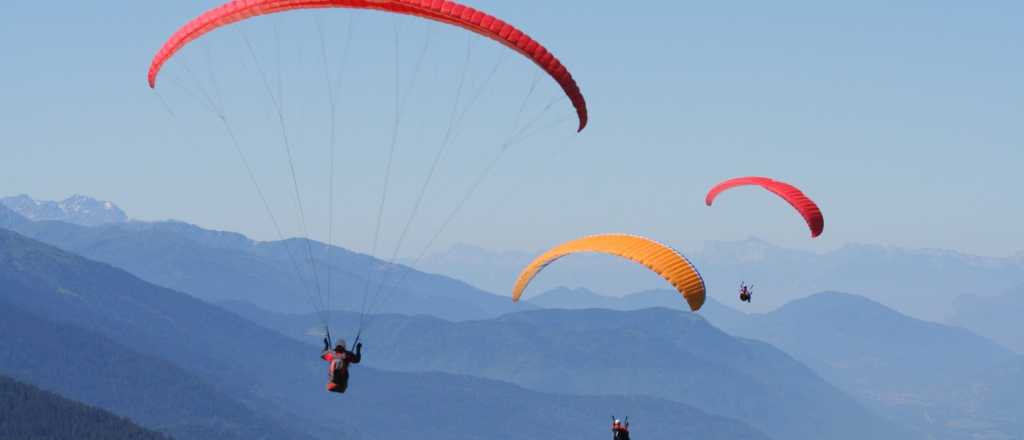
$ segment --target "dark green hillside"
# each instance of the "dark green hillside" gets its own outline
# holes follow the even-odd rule
[[[0,375],[0,439],[51,440],[168,440],[168,436],[141,428],[127,419],[93,407],[69,400],[57,395]]]

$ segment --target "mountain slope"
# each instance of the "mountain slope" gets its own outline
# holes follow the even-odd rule
[[[0,228],[4,229],[13,230],[26,227],[31,221],[3,205],[4,204],[0,204]]]
[[[575,310],[593,308],[624,311],[637,310],[646,308],[661,307],[689,312],[689,306],[676,291],[669,289],[659,289],[649,290],[628,294],[621,297],[611,297],[602,295],[584,288],[572,288],[560,287],[542,293],[530,299],[530,304],[549,309],[564,309]],[[734,321],[744,318],[745,314],[714,299],[709,297],[699,312],[701,316],[716,322],[725,320]]]
[[[164,440],[169,439],[165,435],[143,429],[128,420],[98,409],[72,401],[29,385],[21,383],[0,375],[0,438],[9,439],[58,440],[64,439],[95,440]]]
[[[887,393],[899,394],[927,388],[931,384],[942,383],[947,377],[961,377],[1008,358],[1010,354],[1006,349],[988,340],[958,328],[917,320],[863,297],[833,292],[824,292],[790,303],[771,313],[750,315],[736,325],[723,326],[727,332],[762,340],[777,346],[813,367],[830,380],[848,390],[860,390],[865,393]]]
[[[970,378],[964,382],[966,406],[971,409],[972,414],[991,419],[999,420],[1003,423],[1012,424],[1018,437],[1024,437],[1024,419],[1020,418],[1024,411],[1024,379],[1024,356],[1018,356],[1012,359],[997,365],[976,376]]]
[[[322,243],[300,239],[272,242],[257,242],[235,233],[206,230],[180,222],[130,223],[85,227],[62,222],[44,221],[36,222],[11,220],[9,228],[23,235],[80,255],[124,269],[152,283],[192,294],[209,301],[244,300],[268,309],[289,312],[306,312],[315,309],[311,299],[327,288],[328,246]],[[380,293],[373,289],[368,298],[381,301],[374,311],[416,314],[429,314],[455,320],[492,317],[513,310],[513,304],[506,298],[488,293],[451,278],[419,272],[404,266],[388,265],[382,261],[334,246],[330,250],[332,297],[334,309],[361,310],[369,273],[377,286],[385,275],[391,285]],[[316,270],[302,256],[307,255],[307,243],[314,258]],[[320,280],[318,289],[313,276],[314,271]],[[393,287],[401,279],[401,288]]]
[[[930,408],[928,422],[933,428],[932,437],[938,439],[1017,439],[1024,438],[1024,419],[1019,415],[1024,414],[1024,401],[1021,397],[1024,393],[1024,357],[1019,356],[1013,359],[1001,363],[969,377],[952,379],[946,386],[951,391],[947,400]]]
[[[547,309],[566,309],[573,310],[593,308],[600,308],[612,310],[628,310],[634,308],[620,298],[605,296],[584,288],[569,288],[562,286],[542,293],[529,299],[528,303]]]
[[[375,364],[399,371],[437,371],[502,380],[545,392],[584,394],[631,394],[651,396],[689,404],[716,415],[736,417],[777,438],[898,438],[906,433],[885,422],[781,352],[761,342],[736,339],[708,325],[701,317],[692,313],[658,309],[625,312],[591,309],[587,310],[545,310],[509,314],[496,319],[455,323],[427,317],[376,316],[363,335],[374,348]],[[296,338],[308,337],[309,317],[285,317],[238,306],[233,309]],[[339,314],[335,322],[358,323],[358,315]]]
[[[967,430],[957,434],[943,426],[934,425],[969,419],[955,396],[956,391],[950,384],[980,374],[993,365],[1007,360],[1013,354],[996,343],[962,329],[914,319],[863,297],[826,291],[795,301],[771,313],[750,315],[746,319],[719,325],[731,333],[765,341],[781,348],[809,366],[831,382],[896,419],[927,432],[936,438],[967,438],[978,433]]]
[[[374,369],[379,353],[368,347],[363,364],[354,368],[349,392],[342,396],[324,392],[324,363],[317,358],[318,346],[300,344],[219,308],[174,291],[150,285],[118,269],[84,259],[0,229],[0,298],[32,313],[91,331],[137,352],[150,353],[187,370],[236,397],[275,426],[296,430],[307,430],[321,438],[373,438],[518,439],[523,437],[592,438],[589,433],[605,433],[608,411],[633,411],[652,415],[651,438],[674,439],[679,432],[702,438],[768,440],[763,434],[739,421],[712,416],[680,403],[637,396],[564,396],[527,390],[506,383],[447,374],[382,372]]]
[[[368,438],[423,439],[481,439],[510,440],[526,438],[551,438],[584,440],[609,437],[607,416],[611,413],[633,416],[635,433],[646,439],[674,440],[679,438],[765,440],[772,438],[738,420],[708,414],[691,406],[665,400],[639,396],[580,396],[538,392],[498,381],[449,374],[371,371],[356,372],[359,386],[334,403],[333,408],[357,425],[362,432],[375,433]]]
[[[967,328],[975,332],[998,342],[1020,353],[1024,353],[1024,322],[1020,319],[1024,314],[1024,285],[1007,291],[999,295],[990,297],[977,295],[965,295],[957,298],[954,304],[954,312],[947,322]]]
[[[0,334],[8,336],[0,339],[0,372],[79,401],[127,416],[149,428],[169,433],[179,440],[215,438],[226,439],[275,438],[303,438],[300,434],[277,428],[223,390],[165,360],[136,352],[91,331],[71,325],[49,322],[7,302],[0,301]]]

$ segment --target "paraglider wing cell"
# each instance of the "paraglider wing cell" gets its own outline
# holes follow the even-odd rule
[[[502,20],[478,10],[455,2],[443,0],[233,0],[206,12],[191,21],[174,33],[153,58],[148,73],[149,86],[154,88],[161,68],[176,53],[190,42],[214,30],[252,17],[299,9],[338,8],[369,9],[419,17],[460,27],[499,42],[533,61],[556,81],[573,104],[579,120],[578,131],[587,126],[588,114],[585,100],[572,75],[554,55],[528,35]]]
[[[824,224],[823,215],[817,204],[805,195],[797,188],[787,183],[764,177],[749,176],[751,177],[741,177],[727,180],[716,185],[709,191],[705,199],[706,205],[711,206],[716,197],[721,193],[735,187],[752,185],[761,187],[778,195],[795,208],[804,219],[811,231],[812,237],[817,237],[823,232]]]
[[[625,258],[646,266],[666,280],[683,296],[693,312],[699,310],[705,300],[705,284],[697,269],[679,252],[665,245],[643,237],[623,234],[604,234],[585,237],[564,243],[549,250],[531,262],[518,276],[512,295],[513,301],[518,301],[528,285],[537,274],[547,266],[562,257],[578,253],[602,253]]]

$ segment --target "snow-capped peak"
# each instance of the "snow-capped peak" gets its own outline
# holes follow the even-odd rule
[[[99,200],[86,196],[76,194],[62,201],[47,201],[37,200],[23,194],[19,196],[0,198],[1,204],[30,220],[37,221],[45,221],[49,220],[60,221],[87,226],[93,226],[111,223],[123,223],[129,220],[126,214],[112,202]]]

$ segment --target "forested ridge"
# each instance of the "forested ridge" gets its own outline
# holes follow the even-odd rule
[[[127,419],[84,404],[72,401],[30,385],[24,384],[0,375],[0,439],[11,440],[64,440],[68,439],[89,440],[167,440],[168,436],[141,428]]]

